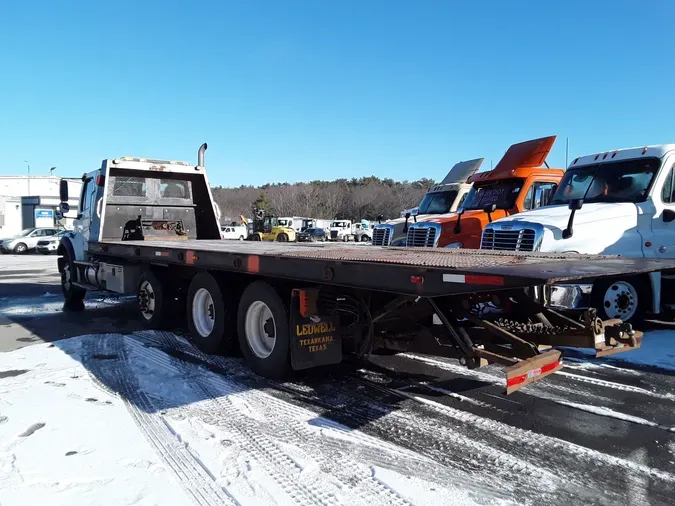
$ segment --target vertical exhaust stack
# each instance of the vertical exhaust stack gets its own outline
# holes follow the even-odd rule
[[[200,147],[198,151],[198,166],[203,167],[204,167],[204,155],[207,148],[207,143],[203,143]]]

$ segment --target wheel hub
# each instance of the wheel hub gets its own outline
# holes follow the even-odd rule
[[[203,337],[207,337],[213,332],[215,325],[215,308],[212,296],[209,291],[204,288],[200,288],[195,294],[192,303],[192,318],[197,332]]]
[[[265,359],[271,355],[274,349],[276,342],[276,323],[269,307],[263,301],[254,301],[249,307],[246,314],[245,329],[245,334],[248,346],[253,353],[259,358]]]
[[[610,318],[620,318],[625,321],[633,317],[637,310],[639,301],[637,291],[631,283],[624,281],[617,281],[608,287],[604,295],[603,303],[606,315]]]

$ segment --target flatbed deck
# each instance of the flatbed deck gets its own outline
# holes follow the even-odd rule
[[[412,249],[329,243],[276,243],[215,240],[153,240],[149,241],[106,241],[89,243],[89,253],[124,258],[129,260],[163,264],[186,265],[226,271],[398,293],[424,296],[428,297],[521,287],[592,278],[641,273],[675,268],[675,260],[629,258],[625,257],[570,254],[529,253],[429,248]]]

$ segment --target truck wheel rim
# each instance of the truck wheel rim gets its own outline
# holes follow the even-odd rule
[[[195,327],[200,336],[207,337],[211,334],[215,326],[215,308],[212,297],[209,291],[201,287],[195,294],[192,305],[192,314]]]
[[[625,321],[630,319],[635,315],[638,305],[638,295],[636,290],[632,284],[624,281],[618,281],[609,286],[605,292],[603,302],[606,315],[610,318],[619,318]]]
[[[263,301],[255,301],[249,307],[246,314],[246,320],[245,329],[247,342],[252,352],[259,358],[264,359],[269,357],[274,349],[276,338],[276,326],[274,318],[268,306]]]
[[[142,316],[147,320],[151,319],[154,313],[155,307],[155,293],[150,282],[144,281],[141,285],[139,291],[139,305],[141,312]]]
[[[17,252],[22,253],[26,250],[26,247],[24,245],[20,245],[18,246],[17,247]]]

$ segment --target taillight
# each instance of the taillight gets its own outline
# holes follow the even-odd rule
[[[96,179],[96,182],[97,186],[104,186],[105,180],[105,176],[101,175],[98,175]]]

